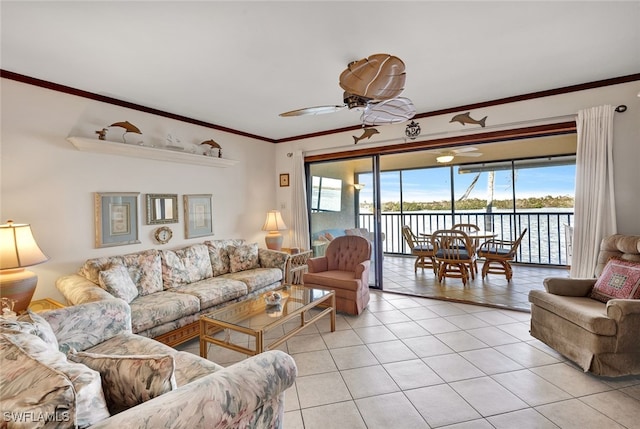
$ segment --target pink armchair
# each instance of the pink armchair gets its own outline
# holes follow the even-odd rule
[[[368,285],[371,253],[371,244],[367,239],[359,236],[340,236],[330,242],[324,256],[308,259],[308,272],[303,275],[304,286],[310,287],[335,290],[336,295],[336,306],[338,311],[356,315],[360,314],[368,304],[370,297]]]

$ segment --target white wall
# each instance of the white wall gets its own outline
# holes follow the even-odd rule
[[[615,113],[614,126],[614,148],[613,155],[615,167],[614,178],[615,184],[618,233],[640,235],[640,99],[637,95],[640,90],[640,81],[524,101],[473,110],[470,117],[477,118],[488,116],[486,128],[463,126],[456,123],[448,123],[454,114],[441,115],[417,120],[420,124],[422,132],[418,140],[430,140],[461,135],[516,128],[574,120],[578,111],[590,107],[608,104],[615,106],[623,104],[628,106],[627,113]],[[406,122],[398,125],[377,127],[380,133],[354,147],[352,135],[360,135],[361,131],[353,131],[278,144],[276,156],[276,168],[279,173],[293,172],[292,158],[286,156],[288,152],[302,151],[306,156],[405,143],[404,134]],[[279,188],[277,192],[278,204],[291,207],[291,188]]]
[[[40,277],[34,299],[46,297],[62,299],[54,284],[59,276],[75,272],[87,258],[127,253],[150,248],[176,248],[186,243],[196,243],[212,238],[242,238],[258,242],[263,248],[265,232],[261,231],[266,211],[274,208],[276,181],[274,159],[275,145],[169,119],[11,81],[2,78],[1,171],[0,219],[2,224],[9,218],[18,223],[29,223],[40,246],[50,258],[48,262],[29,268]],[[164,140],[167,133],[179,136],[183,143],[199,143],[210,138],[215,140],[223,147],[223,157],[240,161],[236,165],[225,169],[77,151],[66,139],[69,135],[96,138],[94,132],[112,123],[127,120],[142,129],[145,142]],[[106,248],[95,248],[93,192],[139,192],[139,244]],[[157,245],[153,239],[154,225],[145,225],[144,197],[145,193],[173,193],[179,196],[179,224],[169,224],[173,231],[173,239],[164,246]],[[185,240],[182,194],[213,194],[214,237]],[[109,130],[108,139],[121,138],[122,132]],[[127,139],[136,139],[137,135],[128,134]]]
[[[181,198],[183,194],[213,193],[214,238],[240,237],[263,244],[265,232],[260,230],[267,210],[277,208],[282,210],[285,223],[291,219],[291,187],[277,187],[279,173],[293,173],[292,158],[286,154],[301,149],[306,155],[401,143],[405,124],[384,127],[380,134],[354,148],[351,132],[278,144],[267,143],[7,80],[2,78],[0,149],[0,222],[10,218],[19,223],[30,223],[40,246],[51,259],[47,262],[30,268],[40,277],[35,299],[46,297],[63,299],[53,285],[57,277],[76,271],[86,259],[100,256],[127,253],[154,247],[176,248],[184,244],[200,242],[205,239],[185,240]],[[640,81],[624,84],[481,109],[472,112],[472,118],[488,115],[487,128],[466,128],[448,122],[452,115],[420,119],[422,138],[429,139],[557,121],[559,117],[574,115],[579,109],[604,104],[626,104],[630,110],[615,117],[614,145],[615,179],[619,233],[640,234],[640,200],[638,190],[640,182],[640,99],[636,95],[640,90]],[[222,145],[224,157],[240,161],[237,165],[229,168],[214,168],[77,151],[66,139],[70,134],[95,138],[94,131],[112,123],[127,120],[141,128],[145,141],[162,141],[168,132],[181,137],[182,142],[193,143],[214,139]],[[95,249],[93,192],[140,192],[140,245]],[[175,236],[169,244],[161,247],[153,242],[154,226],[144,225],[144,197],[145,193],[174,193],[179,195],[180,224],[171,224]]]

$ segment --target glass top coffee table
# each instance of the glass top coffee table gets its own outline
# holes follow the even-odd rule
[[[282,298],[281,303],[277,305],[267,305],[264,294],[259,295],[254,298],[228,305],[220,309],[204,314],[200,318],[200,356],[207,358],[207,343],[212,343],[239,352],[249,355],[255,355],[267,350],[273,349],[318,320],[326,315],[330,315],[331,332],[335,331],[336,308],[335,303],[335,292],[331,290],[316,289],[297,285],[287,285],[275,290],[281,294]],[[242,333],[255,338],[253,349],[232,342],[232,332]],[[265,334],[270,331],[285,324],[291,329],[282,329],[283,334],[265,345]],[[287,323],[297,321],[297,323]]]

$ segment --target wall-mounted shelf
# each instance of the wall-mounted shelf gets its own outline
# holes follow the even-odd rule
[[[68,141],[72,143],[78,150],[92,152],[118,155],[173,162],[223,168],[229,167],[238,163],[238,161],[229,159],[206,156],[204,155],[166,149],[149,147],[131,144],[120,143],[103,140],[78,137],[69,137]]]

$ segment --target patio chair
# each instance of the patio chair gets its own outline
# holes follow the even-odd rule
[[[458,230],[438,230],[431,234],[431,240],[435,253],[435,259],[438,266],[438,281],[441,282],[445,277],[456,278],[461,278],[464,286],[470,277],[475,280],[475,274],[473,268],[475,257],[474,253],[469,250],[473,248],[470,237],[464,231]]]
[[[417,268],[431,268],[434,272],[434,274],[437,273],[437,265],[434,258],[435,254],[433,247],[428,238],[419,239],[407,225],[402,226],[402,233],[404,238],[411,250],[412,255],[417,256],[414,265],[414,272],[417,272]]]
[[[452,229],[464,231],[466,233],[475,232],[480,231],[480,227],[478,225],[467,223],[460,223],[452,225]],[[479,238],[470,239],[473,246],[472,251],[475,254],[479,246]],[[472,267],[476,275],[478,272],[477,262],[474,258],[474,263]]]
[[[526,227],[517,239],[513,241],[494,239],[488,240],[479,247],[476,253],[478,257],[485,259],[482,269],[482,278],[484,279],[488,273],[501,274],[505,274],[507,281],[512,278],[513,271],[510,262],[515,259],[516,253],[527,230]]]

